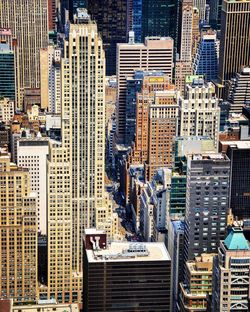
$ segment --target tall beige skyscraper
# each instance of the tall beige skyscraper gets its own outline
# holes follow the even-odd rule
[[[39,65],[40,59],[40,49],[46,47],[48,43],[48,0],[0,0],[0,27],[10,28],[12,33],[12,37],[16,39],[15,51],[16,71],[16,87],[18,106],[22,106],[23,88],[40,88],[40,69]]]
[[[30,177],[28,169],[23,169],[10,162],[10,155],[4,151],[0,150],[0,194],[1,198],[0,205],[0,293],[0,299],[13,298],[15,302],[30,301],[34,301],[38,299],[37,286],[37,276],[38,272],[37,257],[37,233],[38,229],[37,225],[36,206],[36,194],[30,192]]]
[[[80,302],[82,294],[82,252],[83,232],[84,228],[95,227],[106,230],[111,238],[116,231],[117,217],[113,214],[111,205],[104,190],[105,150],[105,57],[101,39],[98,33],[96,24],[91,21],[85,10],[78,10],[78,16],[74,24],[70,24],[68,37],[64,43],[65,50],[61,68],[62,84],[62,145],[51,143],[48,165],[48,225],[48,298],[54,297],[60,302]]]

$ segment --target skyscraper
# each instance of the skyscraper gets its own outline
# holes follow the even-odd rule
[[[9,48],[11,47],[7,44],[1,44],[0,42],[0,97],[5,97],[10,99],[11,100],[15,100],[15,68],[14,51]]]
[[[250,289],[250,245],[244,236],[242,228],[234,227],[236,228],[232,228],[225,240],[221,241],[219,247],[218,256],[215,257],[213,271],[213,280],[212,303],[212,311],[249,311]]]
[[[180,136],[208,136],[214,140],[214,145],[218,147],[218,138],[220,121],[220,109],[218,106],[218,98],[216,98],[214,85],[211,83],[205,83],[203,79],[199,78],[197,76],[193,79],[191,84],[187,84],[186,89],[186,93],[184,97],[180,97],[180,127],[179,132]]]
[[[48,147],[49,143],[47,138],[41,138],[37,137],[32,139],[20,139],[17,143],[17,163],[20,167],[28,169],[30,174],[30,185],[31,191],[37,194],[37,214],[38,230],[41,234],[46,235],[47,233],[47,163]]]
[[[151,70],[161,71],[169,76],[171,82],[173,63],[173,40],[170,38],[160,38],[148,38],[145,40],[145,44],[136,44],[132,42],[124,44],[118,44],[117,49],[117,79],[118,84],[117,99],[117,115],[118,129],[117,133],[121,142],[124,142],[125,138],[126,128],[126,81],[128,77],[132,77],[135,70],[140,70],[153,71]]]
[[[224,238],[226,231],[227,219],[227,215],[229,207],[229,201],[230,187],[229,183],[230,171],[230,161],[226,155],[213,153],[204,153],[202,154],[196,154],[188,155],[187,160],[187,178],[186,205],[185,228],[184,257],[185,261],[193,259],[202,253],[207,253],[216,252],[219,245],[219,241]]]
[[[17,39],[15,53],[16,79],[17,104],[20,108],[22,105],[22,100],[25,88],[40,88],[40,49],[46,47],[48,43],[48,0],[32,0],[27,4],[27,0],[15,0],[11,1],[5,0],[0,0],[0,14],[1,26],[4,27],[11,28],[12,36]]]
[[[87,4],[88,11],[92,19],[96,21],[98,29],[101,35],[103,42],[103,46],[105,51],[106,61],[106,75],[114,75],[116,72],[116,56],[117,58],[116,47],[117,43],[121,43],[126,42],[127,33],[127,23],[126,19],[127,13],[127,0],[88,0],[88,6]]]
[[[142,40],[149,36],[171,37],[174,41],[175,48],[177,47],[178,35],[178,27],[179,9],[179,5],[180,5],[179,1],[169,0],[143,0],[142,3]]]
[[[230,111],[234,113],[242,113],[242,108],[245,106],[250,106],[250,67],[243,67],[240,71],[240,72],[236,74],[235,78],[232,78],[230,82],[229,93],[228,100],[230,104]]]
[[[182,3],[182,11],[181,32],[181,40],[180,59],[185,62],[192,61],[193,54],[194,50],[194,46],[195,46],[199,36],[199,11],[193,6],[193,2],[191,1],[186,1],[184,0]]]
[[[200,41],[198,45],[197,49],[193,63],[194,70],[194,74],[199,75],[205,75],[206,82],[207,81],[212,81],[216,79],[217,79],[218,73],[218,62],[219,46],[219,42],[216,37],[216,33],[211,31],[212,32],[206,32],[202,33]]]
[[[83,257],[84,268],[83,307],[83,312],[102,312],[106,310],[110,312],[125,311],[161,311],[170,312],[170,296],[171,260],[164,243],[143,243],[113,242],[109,245],[107,245],[105,234],[94,229],[86,229],[85,233]]]
[[[48,281],[48,297],[54,296],[59,302],[75,301],[81,302],[82,268],[82,247],[83,229],[87,227],[101,227],[108,231],[111,236],[114,228],[112,222],[113,214],[112,209],[104,189],[105,145],[105,58],[101,39],[98,33],[96,24],[90,18],[86,11],[78,9],[76,22],[69,25],[69,34],[64,43],[64,57],[62,61],[62,109],[62,144],[52,144],[49,156],[48,187],[48,220],[49,224],[48,243],[49,254],[48,259],[49,264]],[[60,247],[60,255],[57,254]],[[57,274],[53,274],[55,270]]]
[[[230,198],[230,207],[234,216],[240,220],[245,219],[250,219],[250,198],[249,189],[250,181],[249,176],[250,154],[250,146],[249,141],[221,141],[220,145],[227,154],[231,161],[231,165]]]
[[[143,38],[142,37],[142,6],[143,0],[128,0],[127,9],[127,33],[128,35],[129,31],[134,31],[135,37],[135,42],[138,43],[142,42]]]
[[[37,229],[36,194],[30,192],[30,177],[27,169],[23,169],[10,162],[10,155],[2,150],[0,152],[0,192],[1,196],[0,209],[0,281],[0,298],[13,298],[15,302],[30,301],[34,301],[38,299],[37,276],[38,272],[37,259]]]
[[[223,0],[222,4],[221,25],[221,39],[220,43],[219,66],[219,72],[218,77],[222,83],[229,80],[235,76],[237,72],[239,72],[242,66],[249,66],[250,64],[250,0],[241,0],[237,1],[227,0]]]

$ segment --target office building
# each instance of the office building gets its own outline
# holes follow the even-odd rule
[[[184,95],[185,90],[185,86],[186,76],[189,76],[193,74],[193,70],[192,63],[191,61],[185,61],[179,60],[175,62],[175,85],[177,90],[181,92],[179,93],[182,95]]]
[[[15,100],[15,68],[14,51],[10,49],[10,46],[6,43],[0,43],[0,98],[4,97],[8,98],[13,101]]]
[[[213,265],[213,261],[215,254],[208,253],[210,254],[203,253],[201,256],[197,256],[194,260],[187,261],[185,264],[186,268],[186,273],[184,279],[184,281],[180,283],[180,299],[179,297],[180,311],[183,312],[187,312],[192,311],[203,312],[207,311],[208,307],[208,301],[209,297],[212,293],[212,287]],[[212,310],[215,311],[223,311],[221,310]]]
[[[70,21],[74,22],[74,15],[77,14],[77,9],[80,8],[80,9],[82,8],[86,8],[87,6],[87,4],[88,0],[70,0],[69,3],[69,17]]]
[[[218,254],[214,261],[213,274],[212,308],[212,311],[223,311],[227,312],[240,311],[249,311],[250,289],[250,246],[243,233],[242,228],[236,227],[232,228],[225,240],[221,241],[220,244]]]
[[[228,100],[230,104],[230,112],[235,113],[240,113],[242,112],[242,108],[246,106],[250,106],[250,67],[242,67],[242,68],[238,74],[237,72],[235,78],[232,78],[230,82],[229,93]]]
[[[17,143],[17,163],[20,167],[28,169],[30,174],[30,185],[31,191],[37,194],[37,211],[38,231],[43,235],[47,235],[47,165],[48,147],[49,143],[47,138],[38,138],[26,139],[24,138],[19,140]]]
[[[219,42],[217,39],[217,35],[216,33],[212,31],[207,31],[209,32],[204,32],[201,34],[201,38],[199,43],[197,49],[193,62],[193,66],[194,68],[193,70],[195,75],[204,75],[207,82],[208,81],[209,82],[214,80],[217,79],[218,73],[218,66],[219,46]]]
[[[57,9],[56,5],[58,1],[56,0],[48,0],[48,30],[53,32],[54,31],[56,30],[57,16]]]
[[[213,153],[194,154],[188,155],[187,160],[186,212],[185,219],[185,232],[184,255],[185,261],[192,260],[197,256],[206,253],[216,252],[219,245],[219,241],[224,238],[226,232],[227,216],[229,205],[230,187],[229,183],[230,173],[230,161],[226,155]]]
[[[206,15],[206,1],[204,0],[194,0],[193,2],[193,6],[198,9],[199,17],[199,21],[205,21]]]
[[[210,10],[209,19],[209,25],[211,25],[212,29],[219,30],[221,29],[221,16],[222,0],[210,0],[209,3]]]
[[[0,121],[1,121],[7,124],[10,124],[13,118],[14,114],[14,101],[13,101],[8,98],[0,98]]]
[[[210,83],[211,82],[206,83],[203,79],[196,76],[191,79],[191,84],[187,83],[185,92],[186,91],[185,95],[180,97],[180,121],[179,136],[208,136],[214,140],[214,145],[218,147],[218,137],[220,122],[220,109],[218,106],[218,99],[215,94],[215,89],[214,84]]]
[[[185,137],[175,137],[173,145],[173,153],[174,159],[172,167],[171,187],[169,209],[169,218],[172,220],[183,220],[185,216],[186,210],[186,190],[187,168],[187,155],[194,153],[215,152],[216,150],[213,140],[208,137],[204,137],[189,136]]]
[[[128,0],[127,5],[127,34],[129,34],[129,31],[133,31],[135,36],[135,42],[138,43],[142,42],[143,41],[142,34],[142,6],[143,0]]]
[[[145,44],[135,44],[132,39],[131,43],[122,44],[118,44],[117,49],[117,81],[118,85],[117,90],[117,131],[118,137],[121,142],[124,142],[126,129],[126,98],[127,78],[133,76],[135,70],[154,71],[160,71],[169,76],[171,82],[173,63],[173,40],[170,38],[162,38],[158,37],[156,38],[148,38],[145,40]]]
[[[170,312],[170,298],[171,260],[164,243],[143,243],[113,242],[107,246],[105,235],[102,231],[97,231],[94,229],[87,229],[85,232],[83,259],[84,268],[83,307],[83,312],[101,312],[106,310],[115,312],[123,310],[132,311],[138,310],[142,312],[145,311],[163,311]]]
[[[22,108],[22,103],[24,91],[25,88],[40,88],[40,49],[46,47],[48,43],[48,0],[43,0],[39,1],[35,0],[31,0],[27,6],[27,0],[12,0],[14,1],[0,0],[0,14],[1,26],[11,29],[13,38],[16,38],[15,58],[16,74],[16,80],[17,106]]]
[[[180,3],[172,0],[165,1],[167,0],[143,0],[142,3],[142,41],[147,37],[152,36],[167,37],[171,37],[174,41],[175,49],[178,45],[178,26]]]
[[[38,270],[37,263],[37,228],[36,205],[36,194],[30,192],[30,188],[29,173],[27,169],[23,169],[10,162],[10,155],[1,149],[0,158],[0,190],[1,194],[0,211],[0,277],[1,281],[0,286],[0,298],[7,299],[13,298],[15,302],[35,301],[38,295],[37,288],[37,274]]]
[[[155,174],[156,170],[164,166],[171,167],[172,165],[173,150],[172,149],[174,137],[177,135],[178,127],[179,96],[179,92],[175,90],[168,90],[164,91],[156,91],[154,96],[154,100],[149,104],[148,113],[148,149],[147,158],[145,162],[145,177],[149,182]]]
[[[196,7],[195,8],[192,1],[183,1],[182,4],[182,10],[181,33],[181,38],[180,59],[183,61],[187,62],[192,61],[193,56],[196,44],[198,40],[199,36],[199,12]]]
[[[170,255],[171,261],[171,293],[172,297],[171,304],[171,311],[175,312],[179,311],[179,307],[178,303],[179,297],[179,284],[183,278],[184,254],[183,255],[184,241],[184,222],[179,220],[174,221],[169,221],[168,224],[167,245],[167,249]]]
[[[220,148],[226,152],[231,162],[230,196],[230,207],[234,216],[241,220],[244,219],[250,219],[250,206],[249,187],[250,181],[249,177],[250,151],[250,141],[220,141]]]
[[[236,73],[240,72],[241,66],[250,66],[250,38],[249,34],[250,30],[249,28],[250,22],[250,0],[245,1],[241,0],[235,2],[231,0],[222,0],[221,25],[221,38],[220,42],[219,65],[219,69],[218,76],[220,80],[223,84],[227,81],[234,77],[235,77]]]
[[[136,126],[136,119],[138,111],[139,106],[137,102],[137,96],[140,97],[139,93],[141,92],[142,86],[150,85],[150,90],[151,94],[154,90],[163,90],[164,88],[162,82],[167,79],[163,72],[149,71],[135,71],[133,76],[127,78],[126,97],[126,119],[125,140],[125,144],[130,145],[135,142]]]
[[[41,108],[45,109],[52,113],[57,113],[57,114],[61,113],[61,49],[58,47],[53,45],[49,45],[46,49],[41,49],[40,54],[41,84],[40,82],[41,88]]]
[[[155,175],[150,182],[148,181],[145,187],[142,189],[140,199],[140,230],[141,234],[146,241],[158,241],[161,233],[166,233],[167,217],[169,202],[170,192],[171,174],[171,170],[166,168],[158,169]]]
[[[97,31],[97,25],[91,21],[85,10],[78,10],[76,23],[69,26],[69,36],[64,43],[65,49],[62,64],[62,76],[67,77],[62,82],[62,143],[52,143],[49,154],[48,167],[48,245],[48,298],[54,297],[60,302],[81,302],[82,280],[82,237],[84,228],[93,226],[104,228],[112,238],[118,227],[117,217],[112,211],[112,207],[108,197],[104,190],[105,146],[105,59],[101,39]]]
[[[121,0],[114,1],[110,0],[88,0],[88,6],[87,4],[88,12],[92,19],[96,21],[98,27],[98,31],[101,35],[103,42],[103,46],[105,51],[106,61],[106,72],[107,76],[117,74],[116,71],[117,43],[125,43],[127,39],[127,24],[126,20],[127,12],[127,1]]]

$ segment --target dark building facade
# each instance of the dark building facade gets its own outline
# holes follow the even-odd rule
[[[0,98],[3,97],[9,98],[11,100],[15,100],[15,68],[14,53],[10,48],[8,44],[4,43],[0,45]]]
[[[146,36],[151,36],[170,37],[174,40],[174,44],[176,48],[178,45],[178,36],[179,16],[180,0],[144,0],[142,4],[142,41]]]
[[[101,312],[105,311],[112,312],[157,311],[166,312],[170,311],[170,302],[171,260],[164,243],[131,244],[122,242],[116,243],[112,243],[107,249],[103,250],[99,244],[102,240],[99,234],[85,234],[85,242],[86,236],[90,235],[93,243],[91,249],[87,249],[86,243],[84,250],[83,272],[84,276],[83,285],[83,312]]]
[[[127,0],[88,0],[88,6],[87,4],[88,11],[92,19],[96,21],[98,27],[98,31],[100,32],[103,42],[106,55],[106,75],[112,75],[116,73],[116,47],[117,43],[122,43],[126,42],[127,20]]]
[[[87,6],[87,0],[69,0],[69,18],[71,22],[73,22],[73,18],[76,13],[77,8],[86,8]]]
[[[229,183],[230,173],[230,161],[226,155],[214,153],[205,153],[203,154],[197,154],[189,155],[187,159],[187,175],[186,198],[185,232],[184,253],[184,261],[192,260],[197,256],[203,253],[216,253],[220,240],[225,239],[227,221],[227,217],[229,206],[229,195],[230,187]]]
[[[236,142],[231,142],[227,150],[227,154],[231,162],[231,170],[230,207],[232,210],[233,215],[239,219],[250,219],[250,146],[249,141],[240,141]]]

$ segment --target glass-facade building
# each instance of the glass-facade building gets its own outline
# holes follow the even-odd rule
[[[178,31],[179,13],[180,1],[172,0],[144,0],[142,6],[142,40],[148,36],[153,36],[170,37],[174,39],[174,43],[176,48],[178,45]]]
[[[14,53],[10,48],[8,44],[0,44],[0,98],[5,97],[10,99],[11,100],[15,100],[15,68]]]

